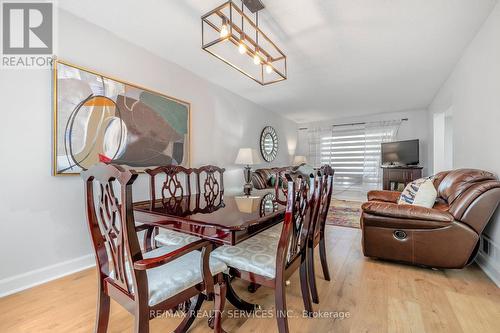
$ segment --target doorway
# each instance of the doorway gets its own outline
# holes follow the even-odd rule
[[[434,159],[433,169],[434,173],[453,169],[453,110],[451,106],[449,109],[444,112],[436,113],[433,116],[433,161]]]

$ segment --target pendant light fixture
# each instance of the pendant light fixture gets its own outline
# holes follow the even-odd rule
[[[202,16],[202,49],[231,66],[261,85],[266,85],[285,80],[287,76],[286,56],[259,27],[259,12],[265,7],[260,0],[243,0],[240,7],[230,0]],[[253,14],[246,14],[245,9],[246,8]]]

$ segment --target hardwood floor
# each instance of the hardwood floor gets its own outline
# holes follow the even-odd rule
[[[327,226],[327,232],[330,270],[332,274],[332,282],[322,280],[319,262],[317,264],[320,304],[315,306],[315,310],[331,316],[338,312],[345,312],[349,317],[342,319],[323,318],[307,319],[302,318],[302,301],[297,273],[293,277],[287,291],[288,306],[295,317],[289,319],[291,332],[454,332],[500,332],[500,291],[476,265],[463,270],[439,271],[367,259],[363,257],[360,244],[360,230]],[[91,269],[0,299],[0,332],[92,332],[94,326],[96,286],[95,270]],[[229,332],[264,332],[269,333],[277,331],[274,318],[228,318],[233,307],[227,303],[223,326]],[[254,294],[246,293],[246,285],[238,281],[234,284],[243,298],[260,303],[263,308],[262,316],[269,314],[265,311],[273,309],[274,300],[272,290],[262,287]],[[113,302],[109,332],[131,332],[133,318],[117,304]],[[151,332],[171,332],[180,318],[157,318],[151,322]],[[206,318],[198,318],[189,332],[207,332]],[[210,310],[212,304],[205,302],[203,309]]]

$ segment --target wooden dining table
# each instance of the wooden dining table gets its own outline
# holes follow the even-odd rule
[[[149,201],[142,201],[133,203],[135,222],[146,228],[156,227],[174,230],[183,233],[196,236],[213,242],[216,246],[223,245],[235,245],[283,221],[286,207],[276,201],[274,191],[268,190],[254,190],[250,196],[235,192],[213,192],[192,195],[158,199],[153,202]],[[248,303],[240,298],[231,286],[231,280],[226,275],[227,291],[226,297],[236,308],[247,311],[253,311],[260,306]]]
[[[282,221],[284,217],[285,206],[275,201],[274,191],[264,190],[257,190],[248,196],[237,193],[230,193],[219,192],[215,193],[158,199],[154,202],[144,201],[134,203],[134,213],[135,221],[140,224],[173,230],[195,236],[221,244],[235,245],[248,238]]]

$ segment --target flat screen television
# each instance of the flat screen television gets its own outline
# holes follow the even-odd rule
[[[389,165],[419,165],[419,139],[414,140],[398,141],[396,142],[382,143],[381,147],[382,161],[382,165],[386,166]]]

